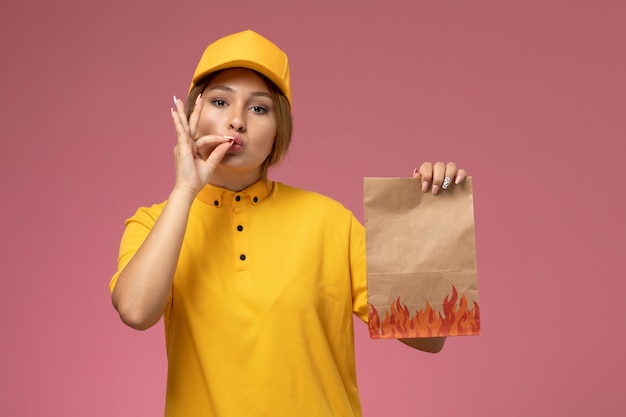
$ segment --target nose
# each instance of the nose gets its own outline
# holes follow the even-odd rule
[[[233,107],[229,115],[229,129],[230,129],[236,132],[241,132],[245,131],[246,127],[245,118],[243,109],[238,109],[233,106]]]

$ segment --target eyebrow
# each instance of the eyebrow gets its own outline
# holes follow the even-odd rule
[[[215,90],[219,90],[227,92],[234,93],[235,91],[234,89],[228,86],[224,85],[216,85],[207,89],[208,91]],[[270,94],[266,92],[259,91],[257,92],[253,92],[249,95],[259,97],[264,97],[271,98]]]

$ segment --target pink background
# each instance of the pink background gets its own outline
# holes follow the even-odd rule
[[[288,52],[292,65],[296,128],[293,146],[286,162],[272,174],[272,178],[321,192],[341,201],[362,219],[362,180],[364,176],[406,176],[423,160],[455,160],[474,176],[482,336],[449,339],[444,351],[436,356],[416,352],[394,341],[370,341],[363,323],[356,326],[359,379],[365,416],[580,416],[621,414],[626,366],[624,332],[624,153],[621,146],[626,138],[626,8],[624,1],[370,1],[151,1],[5,0],[0,7],[2,109],[0,163],[2,183],[0,320],[0,414],[8,416],[151,416],[162,415],[166,366],[161,325],[142,333],[124,327],[111,306],[107,284],[113,272],[124,221],[137,207],[166,199],[173,182],[173,148],[175,137],[169,116],[172,94],[184,97],[194,66],[208,40],[249,27],[271,38]]]

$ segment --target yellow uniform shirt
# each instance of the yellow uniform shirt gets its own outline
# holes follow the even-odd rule
[[[192,207],[169,302],[164,312],[168,361],[168,379],[165,416],[224,417],[350,417],[361,416],[355,367],[352,312],[367,321],[367,307],[364,228],[350,212],[337,202],[325,196],[277,183],[259,181],[239,193],[208,185],[200,192]],[[142,243],[165,205],[161,204],[139,210],[126,223],[126,229],[121,243],[118,270],[111,282],[111,291],[121,271]]]

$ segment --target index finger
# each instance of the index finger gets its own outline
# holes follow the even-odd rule
[[[432,163],[428,162],[421,163],[419,170],[414,171],[414,177],[419,177],[422,183],[422,191],[424,192],[428,191],[431,182],[433,177],[433,167]]]

